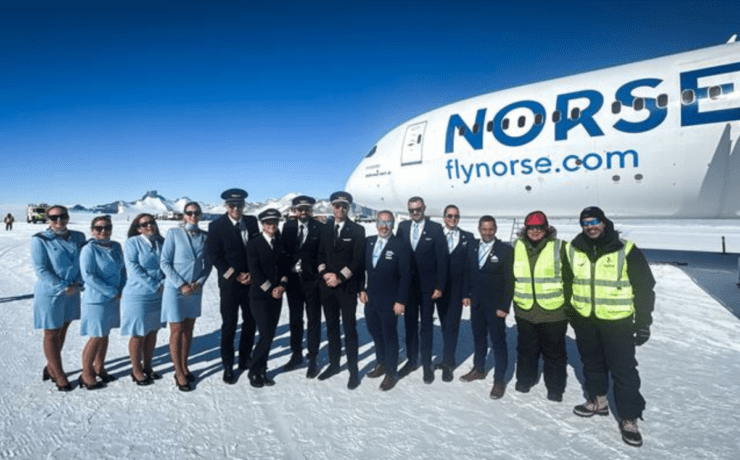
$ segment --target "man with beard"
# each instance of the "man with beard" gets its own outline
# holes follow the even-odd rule
[[[614,385],[614,395],[623,442],[638,447],[644,442],[637,426],[637,418],[641,418],[646,403],[639,391],[640,382],[634,348],[643,344],[649,339],[655,298],[654,290],[655,280],[642,252],[630,241],[620,239],[611,222],[600,208],[593,206],[584,209],[579,216],[582,230],[567,247],[567,259],[563,265],[563,274],[567,297],[571,297],[568,315],[576,336],[576,341],[583,365],[585,391],[589,400],[574,408],[574,414],[583,417],[609,414],[607,395],[610,372]]]
[[[314,198],[303,195],[294,198],[292,204],[296,213],[296,219],[287,221],[283,227],[282,238],[283,250],[291,264],[291,268],[288,278],[287,296],[289,311],[290,342],[292,357],[284,367],[284,371],[290,371],[302,364],[303,314],[305,304],[307,323],[307,349],[308,367],[306,377],[311,378],[318,376],[317,357],[320,343],[321,325],[321,309],[319,297],[317,262],[320,235],[323,224],[313,219]]]

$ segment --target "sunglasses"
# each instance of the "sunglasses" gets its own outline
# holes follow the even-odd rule
[[[386,227],[390,227],[392,228],[394,224],[394,220],[378,220],[377,222],[377,226],[379,227],[383,226]]]
[[[105,231],[112,231],[112,224],[107,224],[103,226],[99,226],[97,225],[92,227],[94,231],[99,232],[99,233]]]
[[[227,206],[228,208],[233,209],[241,209],[245,207],[245,204],[243,203],[228,203]]]
[[[418,207],[414,208],[408,208],[408,212],[411,214],[421,213],[423,212],[423,208],[421,207]]]
[[[343,203],[334,203],[331,205],[335,208],[340,208],[349,209],[349,205],[347,203],[341,202]]]
[[[600,224],[601,220],[597,218],[594,218],[590,219],[585,219],[581,221],[581,226],[583,227],[592,226],[596,226]]]
[[[61,214],[51,215],[47,215],[47,216],[49,220],[55,222],[59,221],[68,220],[69,218],[69,214],[65,213]]]
[[[546,230],[546,226],[544,225],[529,225],[531,226],[527,226],[527,230],[530,231],[542,231]]]
[[[189,216],[194,216],[199,217],[203,214],[202,213],[201,211],[186,211],[183,213]]]
[[[446,213],[445,218],[452,219],[459,219],[460,217],[460,215],[458,214],[447,214]]]
[[[155,221],[151,220],[147,220],[149,221],[140,222],[138,225],[138,228],[143,228],[151,226],[156,226],[156,225]]]

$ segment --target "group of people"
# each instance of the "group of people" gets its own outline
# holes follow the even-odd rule
[[[158,328],[170,323],[170,346],[177,388],[192,391],[196,378],[187,367],[195,319],[200,315],[202,287],[213,265],[217,269],[222,323],[220,351],[224,383],[235,384],[240,372],[246,372],[253,388],[275,385],[266,368],[281,311],[283,294],[288,300],[291,357],[281,370],[290,372],[306,363],[306,377],[326,380],[339,373],[343,334],[349,379],[346,387],[353,390],[360,385],[356,312],[358,301],[363,302],[366,324],[375,346],[376,362],[367,378],[384,377],[379,388],[388,392],[402,378],[422,367],[424,384],[432,384],[438,367],[445,382],[453,381],[462,310],[469,307],[474,348],[473,369],[458,378],[464,382],[485,379],[490,337],[495,361],[491,399],[505,396],[508,359],[505,319],[513,309],[517,326],[516,391],[527,393],[537,383],[540,356],[544,362],[543,375],[549,401],[561,402],[566,385],[566,329],[571,323],[583,365],[586,400],[572,411],[582,417],[609,414],[607,395],[611,375],[622,439],[631,446],[643,445],[637,422],[645,408],[634,350],[650,338],[655,282],[644,256],[632,242],[623,240],[599,207],[584,208],[579,219],[582,231],[570,242],[561,241],[542,210],[528,214],[513,246],[496,239],[497,225],[494,216],[481,216],[478,226],[479,238],[459,228],[460,210],[453,204],[443,209],[444,226],[429,219],[421,196],[408,199],[409,219],[400,223],[396,232],[393,212],[379,211],[376,221],[377,235],[365,237],[365,228],[348,218],[353,196],[343,190],[330,195],[333,217],[326,225],[313,218],[314,198],[299,195],[292,202],[297,217],[278,229],[280,211],[269,208],[256,217],[243,215],[247,191],[232,188],[222,194],[227,213],[210,223],[207,234],[197,226],[202,213],[197,203],[186,204],[183,225],[169,230],[163,241],[152,215],[140,214],[132,222],[124,252],[110,237],[110,217],[96,217],[92,223],[93,239],[86,243],[83,234],[66,229],[69,215],[63,206],[49,208],[50,229],[33,237],[32,253],[37,275],[34,326],[44,329],[45,379],[51,378],[62,392],[72,389],[62,369],[60,353],[70,321],[80,318],[80,291],[84,285],[81,332],[91,337],[84,350],[80,386],[94,390],[114,378],[104,368],[108,332],[123,322],[122,332],[130,337],[131,379],[143,386],[161,377],[150,367]],[[442,329],[442,360],[435,368],[432,358],[435,307]],[[329,365],[322,371],[318,362],[322,311],[326,322]],[[404,318],[406,360],[399,370],[398,317]],[[242,324],[237,357],[234,344],[240,315]],[[307,355],[303,352],[304,314]]]

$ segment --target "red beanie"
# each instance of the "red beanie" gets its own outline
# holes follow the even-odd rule
[[[535,211],[527,215],[524,222],[525,226],[542,225],[548,225],[547,218],[543,212],[539,211]]]

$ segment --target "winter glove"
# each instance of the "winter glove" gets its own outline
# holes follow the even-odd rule
[[[650,328],[647,326],[643,326],[638,328],[635,332],[634,337],[634,342],[636,346],[640,346],[647,342],[650,337]]]

